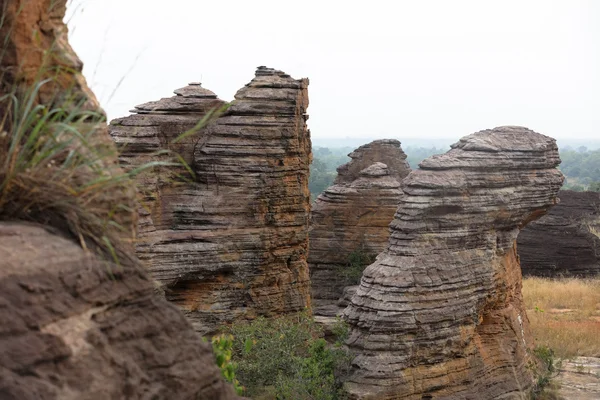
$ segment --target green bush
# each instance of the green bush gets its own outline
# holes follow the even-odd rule
[[[366,267],[375,261],[377,255],[371,252],[365,245],[361,245],[361,246],[349,254],[347,263],[345,267],[341,268],[340,273],[344,278],[348,285],[355,285],[359,284],[363,273]]]
[[[220,369],[222,374],[226,381],[232,383],[237,394],[243,394],[244,389],[236,378],[236,373],[237,365],[232,361],[233,337],[232,335],[221,334],[223,335],[216,336],[212,338],[212,346],[215,357],[216,364]]]
[[[535,382],[529,396],[531,400],[553,400],[559,398],[556,392],[558,388],[557,384],[551,380],[556,377],[560,369],[561,362],[560,360],[556,360],[554,352],[552,349],[546,346],[536,346],[532,353],[537,360],[537,363],[531,363],[527,366],[533,370]]]
[[[313,399],[334,400],[339,398],[342,376],[349,370],[350,356],[340,347],[329,346],[322,337],[322,330],[308,313],[302,313],[298,315],[272,319],[258,318],[251,323],[237,324],[231,327],[230,332],[234,337],[232,359],[236,366],[236,377],[246,389],[245,395],[253,398],[274,399],[282,400],[289,399]]]

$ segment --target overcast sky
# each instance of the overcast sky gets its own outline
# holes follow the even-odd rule
[[[172,95],[172,90],[198,80],[225,100],[232,100],[236,91],[253,78],[256,66],[263,65],[283,70],[296,78],[309,77],[309,124],[313,138],[348,137],[442,138],[452,141],[472,132],[501,125],[522,125],[553,137],[575,139],[600,139],[600,0],[463,1],[459,0],[345,1],[319,0],[288,1],[108,0],[73,0],[68,12],[71,44],[85,64],[84,73],[111,119],[126,115],[135,105]]]

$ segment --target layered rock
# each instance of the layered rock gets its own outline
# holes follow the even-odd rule
[[[350,183],[359,178],[362,170],[377,162],[385,163],[388,167],[389,175],[401,181],[410,171],[410,166],[406,160],[407,156],[401,148],[401,144],[398,140],[392,139],[380,139],[361,146],[348,155],[351,159],[351,161],[337,168],[338,174],[333,184],[337,184]]]
[[[520,228],[544,214],[555,202],[564,177],[556,168],[560,161],[555,140],[522,127],[501,127],[462,137],[448,153],[427,158],[403,182],[403,194],[391,228],[389,246],[364,272],[360,285],[344,313],[351,327],[348,345],[356,354],[347,388],[357,398],[398,399],[524,399],[532,381],[529,352],[533,343],[521,297],[521,275],[515,242]]]
[[[0,398],[17,400],[60,399],[94,400],[99,399],[236,399],[232,388],[224,382],[217,367],[209,344],[202,341],[175,306],[154,295],[154,287],[144,271],[130,267],[121,267],[101,260],[85,251],[72,241],[38,226],[0,221]]]
[[[81,63],[68,44],[64,19],[66,0],[0,1],[2,12],[0,28],[3,44],[0,60],[0,161],[0,188],[0,398],[5,399],[188,399],[193,398],[232,399],[237,397],[222,378],[209,345],[205,344],[175,307],[154,295],[154,285],[138,264],[125,237],[131,238],[137,224],[133,184],[118,166],[113,144],[95,98],[86,85],[81,72]],[[93,239],[107,239],[112,255],[104,254]],[[34,163],[42,148],[53,156],[41,163]],[[99,181],[112,183],[110,190],[93,191]],[[111,261],[118,255],[119,266]],[[31,146],[32,138],[36,138],[36,146]],[[9,157],[16,162],[5,163]]]
[[[576,192],[562,189],[559,193],[560,202],[549,213],[538,220],[528,225],[520,234],[517,242],[523,275],[530,276],[555,277],[562,276],[591,277],[600,275],[600,192]]]
[[[398,140],[378,140],[360,147],[350,154],[351,161],[338,168],[338,176],[334,184],[319,195],[313,206],[309,236],[310,247],[308,260],[311,277],[314,314],[332,316],[342,311],[337,304],[346,286],[358,284],[353,279],[360,279],[361,263],[368,264],[387,247],[389,236],[389,225],[396,211],[401,191],[400,182],[411,171]]]
[[[110,132],[116,142],[123,145],[122,163],[131,167],[153,158],[152,152],[169,147],[184,157],[194,174],[175,186],[171,175],[152,173],[140,178],[139,185],[145,194],[137,251],[155,278],[164,285],[167,298],[181,307],[199,332],[212,332],[224,323],[260,315],[276,315],[299,311],[310,305],[308,268],[306,263],[309,207],[308,170],[312,158],[309,132],[306,126],[307,91],[308,79],[295,80],[285,73],[260,66],[253,81],[237,92],[234,101],[225,113],[194,134],[177,141],[176,137],[194,127],[211,110],[224,104],[213,93],[194,83],[176,91],[176,96],[136,107],[135,114],[111,122]]]

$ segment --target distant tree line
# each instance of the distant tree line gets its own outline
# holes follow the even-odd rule
[[[582,191],[600,191],[600,150],[589,150],[584,146],[574,148],[567,146],[559,150],[562,162],[559,168],[566,177],[563,189]],[[309,188],[312,200],[328,187],[332,185],[337,173],[337,167],[351,160],[347,155],[353,151],[354,147],[337,147],[333,148],[323,147],[314,147],[313,152],[313,160],[310,170]],[[421,161],[435,154],[441,154],[446,152],[448,148],[423,147],[409,146],[404,149],[411,168],[416,169]]]
[[[590,151],[584,145],[574,149],[569,146],[560,149],[560,155],[562,162],[559,168],[562,171],[566,178],[563,188],[572,190],[581,191],[587,190],[592,191],[600,191],[600,149]]]

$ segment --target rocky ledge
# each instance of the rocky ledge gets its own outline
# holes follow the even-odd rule
[[[521,297],[521,273],[515,244],[519,229],[545,213],[554,203],[564,177],[556,168],[560,161],[555,140],[522,127],[500,127],[463,137],[447,153],[424,160],[403,182],[403,193],[391,227],[389,245],[365,271],[359,286],[344,313],[351,327],[348,345],[356,354],[347,387],[354,398],[401,399],[523,399],[533,380],[528,364],[533,343]]]
[[[339,168],[335,184],[320,194],[313,205],[309,236],[310,249],[308,261],[310,271],[314,312],[318,315],[334,316],[343,310],[337,302],[343,295],[345,286],[358,284],[354,280],[360,278],[360,264],[372,259],[387,247],[389,236],[389,225],[396,211],[401,191],[400,182],[411,171],[398,140],[378,140],[357,149],[349,155],[353,160]]]
[[[559,193],[560,202],[549,213],[538,220],[528,225],[521,233],[517,241],[523,276],[559,277],[557,276],[591,277],[600,275],[600,192],[576,192],[562,189]]]

